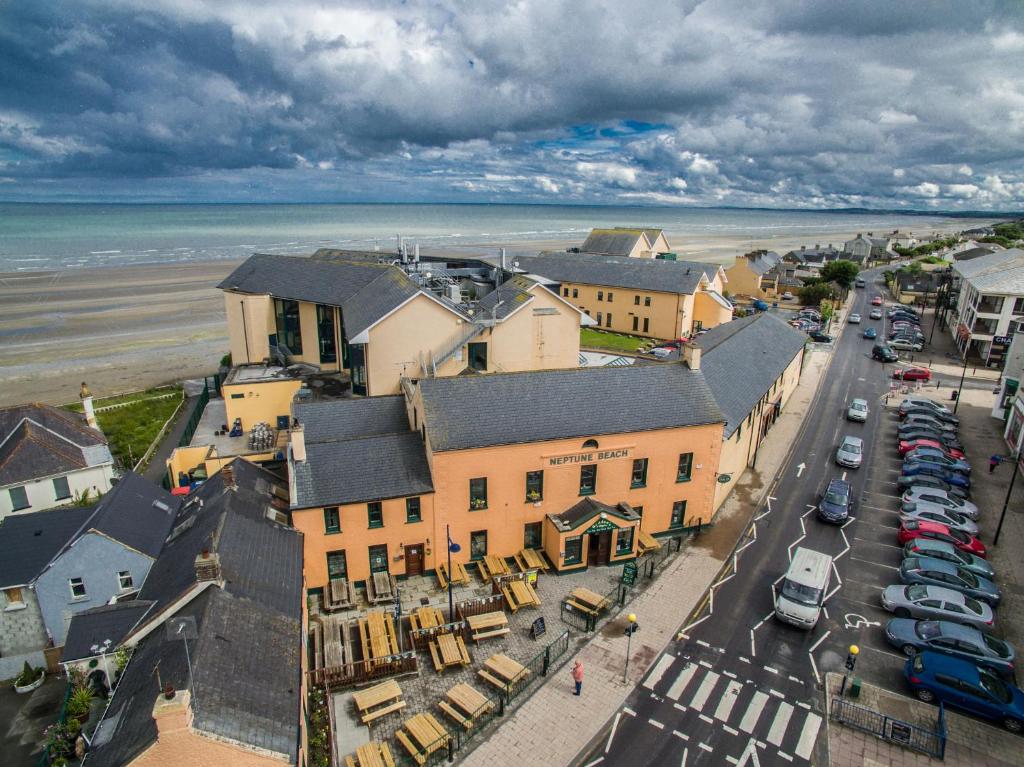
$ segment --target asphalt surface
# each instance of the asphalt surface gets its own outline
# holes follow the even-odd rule
[[[900,689],[903,658],[887,647],[881,627],[889,616],[879,605],[880,588],[895,582],[900,553],[896,540],[898,458],[894,444],[896,415],[884,409],[885,395],[901,396],[892,386],[892,365],[883,365],[869,357],[874,342],[860,337],[864,328],[874,325],[884,338],[885,320],[869,321],[870,298],[878,293],[888,297],[877,270],[865,273],[869,286],[857,291],[851,310],[864,316],[863,324],[846,326],[834,345],[833,355],[799,435],[763,507],[756,510],[753,529],[739,542],[732,575],[728,571],[712,590],[711,597],[682,627],[683,637],[656,661],[644,682],[633,693],[582,764],[691,765],[759,765],[827,764],[822,687],[825,672],[843,669],[849,645],[859,645],[857,675],[891,689]],[[781,577],[797,544],[832,555],[835,565],[823,616],[811,632],[789,626],[774,618],[773,586]],[[814,509],[829,479],[845,475],[857,500],[852,519],[840,528],[817,521]],[[846,471],[834,463],[835,450],[844,435],[861,436],[866,443],[862,468]],[[871,411],[866,424],[845,421],[846,405],[853,398],[867,399]],[[946,390],[959,381],[942,381]]]

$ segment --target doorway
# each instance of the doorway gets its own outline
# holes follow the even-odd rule
[[[405,571],[406,576],[415,576],[422,575],[423,571],[423,544],[416,544],[412,545],[406,545],[404,549],[405,555]]]
[[[607,565],[610,559],[611,541],[611,531],[605,531],[605,532],[589,534],[588,553],[588,565],[595,566]]]

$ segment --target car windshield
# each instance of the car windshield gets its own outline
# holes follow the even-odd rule
[[[927,640],[934,639],[942,634],[938,621],[918,621],[915,626],[915,632],[919,638]]]
[[[861,454],[861,446],[855,442],[851,442],[847,441],[842,446],[843,451],[853,454]]]
[[[982,640],[988,649],[1001,658],[1010,658],[1010,653],[1009,646],[1001,640],[991,637],[986,634],[982,634]]]
[[[963,544],[968,544],[971,540],[970,536],[960,531],[951,529],[950,528],[949,533],[950,537],[956,541]]]
[[[830,491],[825,494],[825,501],[830,504],[844,506],[848,503],[848,496],[844,493],[837,491]]]
[[[905,594],[908,599],[915,602],[927,597],[927,587],[919,584],[907,587]]]
[[[970,572],[961,568],[957,568],[957,576],[968,586],[972,588],[978,588],[980,584],[977,578]]]
[[[822,593],[820,589],[800,584],[788,579],[783,582],[782,591],[782,595],[795,602],[811,606],[817,606],[820,602]]]
[[[1008,686],[998,678],[980,669],[979,670],[979,683],[982,688],[998,701],[1004,704],[1009,704],[1012,700],[1012,694]]]
[[[981,604],[979,601],[969,597],[965,597],[964,603],[967,609],[980,616],[983,612]]]
[[[867,411],[867,406],[863,403],[853,402],[850,407],[851,410],[862,411]]]

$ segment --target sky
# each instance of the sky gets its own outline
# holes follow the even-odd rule
[[[661,1],[633,0],[371,0],[347,2],[299,0],[0,0],[0,201],[473,202],[1004,211],[1024,209],[1024,4],[1021,0],[760,0]]]

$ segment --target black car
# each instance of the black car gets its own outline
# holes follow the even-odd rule
[[[959,418],[951,413],[949,413],[924,406],[912,406],[902,407],[898,410],[898,415],[901,421],[912,415],[928,416],[948,424],[955,425],[959,425]]]
[[[823,343],[829,343],[833,341],[833,337],[825,333],[818,331],[813,331],[809,333],[809,336],[813,341]]]
[[[924,439],[939,442],[944,448],[964,452],[963,446],[958,439],[947,432],[943,432],[938,430],[925,427],[915,426],[912,424],[907,428],[899,431],[898,436],[898,441],[908,441],[910,442]]]
[[[838,478],[831,479],[819,504],[817,514],[822,521],[840,524],[848,519],[852,509],[851,490],[849,482]]]
[[[889,362],[896,362],[899,358],[895,351],[888,346],[879,344],[874,346],[871,355],[873,359],[888,363]]]

